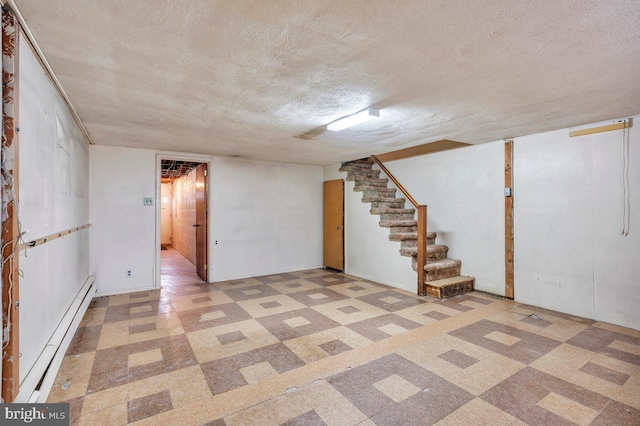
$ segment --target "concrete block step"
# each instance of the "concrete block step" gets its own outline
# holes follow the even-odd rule
[[[471,292],[474,290],[475,277],[467,276],[456,276],[427,282],[427,295],[439,299],[443,299]]]

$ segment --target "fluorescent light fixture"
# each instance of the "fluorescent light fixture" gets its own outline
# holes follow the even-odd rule
[[[327,125],[327,130],[334,131],[339,131],[344,129],[364,122],[374,118],[380,117],[379,110],[371,108],[367,108],[354,114],[344,117],[332,122]]]

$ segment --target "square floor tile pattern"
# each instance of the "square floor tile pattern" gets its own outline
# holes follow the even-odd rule
[[[172,249],[162,251],[162,289],[93,299],[65,355],[49,397],[49,402],[69,402],[71,424],[121,424],[138,421],[144,424],[278,425],[283,424],[369,425],[398,424],[559,424],[640,425],[640,331],[633,330],[474,293],[438,301],[330,270],[316,269],[207,284],[198,279],[193,266]]]

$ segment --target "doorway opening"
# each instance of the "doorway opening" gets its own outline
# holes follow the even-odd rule
[[[160,229],[159,247],[160,275],[162,287],[195,284],[208,281],[208,164],[203,162],[168,159],[160,159],[160,196],[158,201]]]

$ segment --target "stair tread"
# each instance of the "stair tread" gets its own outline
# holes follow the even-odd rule
[[[474,277],[461,275],[457,276],[438,280],[430,281],[426,283],[428,286],[437,287],[441,288],[466,282],[476,279]]]
[[[448,258],[446,259],[442,259],[428,262],[424,267],[425,271],[431,271],[459,266],[463,263],[458,259],[452,259]]]
[[[388,183],[388,178],[375,178],[363,176],[356,176],[357,178],[357,182],[365,182],[363,183],[369,182]]]
[[[448,247],[445,245],[427,245],[427,253],[430,253],[442,251],[448,251]],[[413,257],[417,256],[417,251],[418,251],[417,247],[408,247],[404,248],[401,248],[400,251],[406,253],[411,253]]]
[[[375,186],[359,185],[355,185],[354,190],[355,191],[368,191],[366,190],[375,191],[383,191],[381,190],[388,191],[395,191],[395,189],[394,188],[390,188]]]
[[[380,202],[397,203],[401,203],[406,201],[405,198],[400,198],[384,197],[374,196],[372,197],[364,197],[362,198],[362,202]]]
[[[410,209],[398,208],[374,208],[370,210],[371,215],[372,214],[395,214],[393,213],[402,214],[411,214],[415,213],[415,209],[411,208]]]
[[[382,227],[400,226],[404,227],[417,226],[417,221],[408,219],[406,220],[381,220],[378,224]]]

